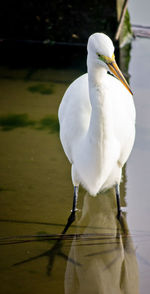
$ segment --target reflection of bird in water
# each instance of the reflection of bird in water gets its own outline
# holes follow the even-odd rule
[[[75,235],[69,254],[65,276],[65,294],[81,294],[85,293],[90,294],[139,294],[138,267],[135,252],[130,233],[129,232],[125,216],[122,216],[121,223],[117,222],[114,213],[114,204],[110,192],[105,195],[99,195],[95,198],[85,195],[82,211],[82,215],[80,219],[77,223],[77,236],[81,234],[81,238],[77,239]],[[74,259],[74,264],[69,261]],[[103,211],[101,208],[102,205]]]
[[[60,138],[65,152],[72,165],[72,180],[74,187],[74,191],[73,212],[75,213],[79,184],[82,184],[89,193],[94,196],[100,191],[107,189],[113,186],[116,186],[116,193],[118,208],[118,218],[120,215],[119,190],[122,168],[129,156],[134,142],[135,132],[135,109],[130,88],[118,67],[115,61],[114,51],[114,47],[109,37],[102,33],[96,33],[91,35],[88,41],[88,54],[87,61],[88,73],[81,76],[72,83],[67,90],[63,98],[59,108]],[[109,70],[117,79],[107,73]]]

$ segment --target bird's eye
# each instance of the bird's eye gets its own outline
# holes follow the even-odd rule
[[[98,53],[97,54],[98,57],[101,61],[106,62],[106,56],[102,55]]]

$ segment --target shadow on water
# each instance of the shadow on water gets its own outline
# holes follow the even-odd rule
[[[65,286],[65,294],[72,293],[72,294],[83,293],[109,293],[113,294],[126,293],[139,294],[138,269],[135,251],[131,236],[128,227],[125,213],[123,214],[120,223],[116,217],[115,195],[112,190],[111,190],[94,198],[89,196],[87,192],[84,196],[82,212],[77,212],[76,221],[73,214],[71,214],[64,228],[60,234],[46,234],[41,232],[35,236],[27,236],[7,238],[0,238],[0,245],[5,245],[35,242],[51,242],[51,247],[47,250],[39,254],[17,262],[12,267],[18,267],[40,259],[46,257],[48,259],[46,271],[47,275],[51,275],[55,264],[58,257],[66,261],[66,265],[64,282]],[[75,233],[68,234],[68,230],[75,219]],[[69,253],[66,253],[65,247],[69,248]]]
[[[54,85],[47,85],[39,83],[40,84],[31,85],[33,86],[28,87],[28,90],[32,93],[39,93],[45,95],[49,95],[54,93],[54,88],[53,90]]]
[[[34,121],[29,119],[27,114],[7,114],[9,115],[1,116],[0,119],[0,127],[1,127],[3,131],[9,131],[15,129],[13,128],[23,127],[34,126],[35,124],[35,122]]]
[[[59,132],[59,126],[58,117],[54,115],[49,115],[40,120],[39,124],[39,128],[38,126],[37,129],[42,130],[46,129],[51,131],[52,133]]]
[[[43,130],[47,129],[48,130],[52,133],[59,132],[59,126],[58,119],[56,115],[48,115],[38,121],[30,120],[27,114],[7,114],[9,115],[4,115],[0,117],[0,127],[2,130],[3,131],[10,131],[16,128],[32,127],[33,128],[39,130]]]

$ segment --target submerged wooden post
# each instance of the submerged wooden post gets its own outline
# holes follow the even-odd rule
[[[128,4],[128,0],[124,0],[124,3],[122,4],[123,1],[121,0],[117,0],[117,11],[119,22],[117,30],[115,36],[115,40],[118,41],[120,36],[121,31],[123,24],[125,16],[125,15],[127,8]],[[121,7],[119,6],[122,6],[122,9],[120,9]]]

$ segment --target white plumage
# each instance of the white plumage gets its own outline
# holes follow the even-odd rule
[[[87,64],[88,72],[77,79],[69,86],[64,95],[59,108],[60,136],[61,142],[64,150],[72,166],[72,180],[74,187],[78,187],[80,183],[88,192],[94,196],[101,191],[120,184],[122,168],[128,158],[133,146],[135,135],[135,109],[131,91],[127,83],[116,64],[114,56],[114,47],[112,42],[109,37],[102,33],[96,33],[91,35],[88,41],[88,49]],[[117,78],[109,74],[108,71],[111,71]]]

